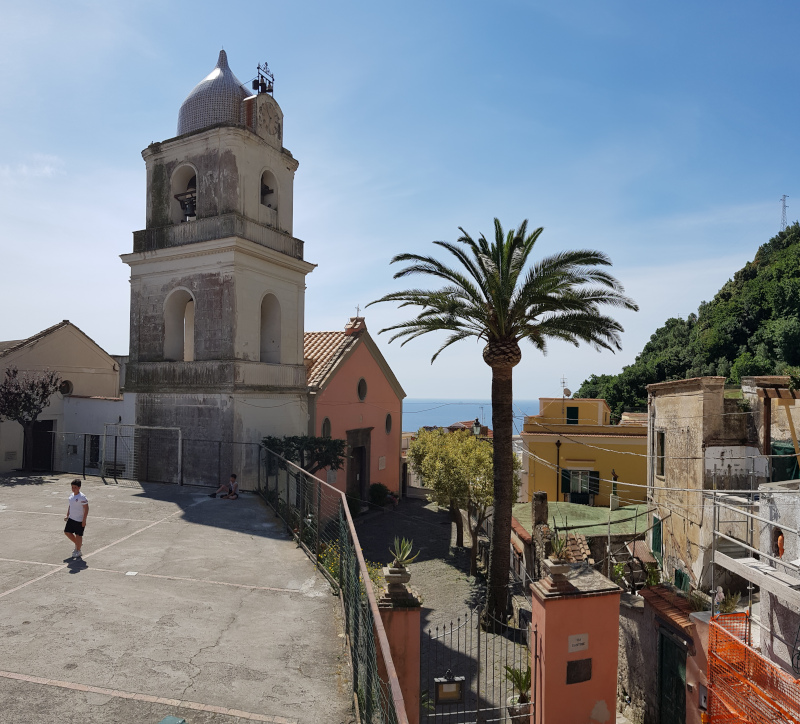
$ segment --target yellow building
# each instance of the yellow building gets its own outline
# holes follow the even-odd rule
[[[610,506],[612,495],[617,496],[611,506],[643,502],[646,498],[647,438],[647,413],[624,413],[619,424],[611,425],[609,406],[601,399],[539,398],[539,415],[526,417],[522,437],[528,456],[528,492],[545,491],[550,501],[563,501],[598,506]]]

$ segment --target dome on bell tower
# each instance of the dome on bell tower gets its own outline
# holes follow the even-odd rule
[[[248,94],[231,70],[228,64],[226,52],[221,49],[216,67],[191,91],[182,104],[179,111],[177,134],[182,135],[221,123],[241,123],[241,102]]]

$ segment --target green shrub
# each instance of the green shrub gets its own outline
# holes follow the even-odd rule
[[[732,613],[736,610],[742,595],[738,592],[729,592],[724,595],[724,597],[722,602],[718,604],[718,612],[725,614]]]
[[[369,499],[371,504],[382,507],[389,503],[389,490],[383,483],[374,483],[370,485],[369,492]]]

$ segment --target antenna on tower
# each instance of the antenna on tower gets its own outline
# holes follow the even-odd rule
[[[785,231],[787,225],[787,221],[786,210],[788,207],[786,203],[788,196],[784,194],[781,199],[782,209],[781,222],[780,231]]]

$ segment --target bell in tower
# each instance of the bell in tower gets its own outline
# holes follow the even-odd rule
[[[239,479],[258,463],[257,443],[266,435],[299,435],[307,430],[307,395],[303,350],[305,277],[315,266],[304,260],[303,242],[292,235],[293,183],[298,163],[283,145],[283,113],[272,95],[274,80],[267,66],[260,65],[253,94],[235,77],[223,49],[213,70],[195,86],[180,106],[176,137],[150,145],[142,153],[146,166],[146,228],[133,233],[133,252],[122,257],[131,270],[130,355],[124,389],[135,396],[136,424],[145,428],[171,427],[181,431],[182,483],[216,482],[217,470],[238,472]]]

